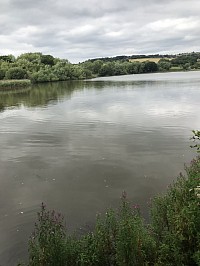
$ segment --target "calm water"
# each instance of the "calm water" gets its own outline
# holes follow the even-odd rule
[[[167,186],[178,174],[183,168],[183,163],[190,161],[194,154],[190,147],[191,129],[200,129],[200,72],[188,72],[185,73],[145,74],[97,79],[92,81],[68,82],[40,85],[34,86],[31,90],[18,93],[0,94],[0,246],[0,265],[14,265],[21,258],[25,258],[27,253],[27,242],[33,227],[41,202],[45,202],[50,209],[56,209],[64,214],[70,230],[82,228],[85,230],[94,223],[96,212],[102,212],[110,206],[117,207],[122,191],[126,190],[129,197],[134,203],[139,203],[145,216],[147,216],[147,201],[157,193],[165,191]]]

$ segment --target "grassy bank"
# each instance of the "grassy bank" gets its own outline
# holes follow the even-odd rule
[[[8,90],[13,90],[29,87],[31,85],[31,81],[27,79],[22,79],[24,80],[0,80],[0,91],[5,90],[3,91]]]
[[[104,266],[117,265],[121,266],[142,265],[200,265],[200,192],[198,187],[200,184],[200,156],[193,160],[189,166],[185,167],[186,175],[180,174],[176,181],[170,186],[165,194],[155,197],[151,204],[151,223],[147,225],[141,216],[138,206],[128,202],[125,192],[122,196],[121,205],[118,210],[110,209],[102,216],[98,216],[94,231],[87,234],[81,237],[67,234],[63,216],[54,212],[48,212],[43,204],[38,216],[38,220],[35,226],[35,230],[29,241],[29,261],[28,265],[33,266],[45,265],[60,266],[69,265],[71,266],[76,265],[87,266],[85,265]]]

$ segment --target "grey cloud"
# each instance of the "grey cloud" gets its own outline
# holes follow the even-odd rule
[[[185,0],[142,0],[138,1],[134,0],[109,0],[105,1],[89,0],[82,1],[78,0],[60,0],[56,1],[50,0],[9,0],[11,1],[0,0],[1,4],[0,17],[0,54],[4,54],[11,53],[18,56],[21,52],[39,51],[68,59],[73,62],[81,61],[92,57],[111,56],[126,54],[168,52],[166,53],[200,50],[200,31],[199,27],[200,23],[199,14],[200,8],[200,4],[198,0],[193,0],[189,1]]]

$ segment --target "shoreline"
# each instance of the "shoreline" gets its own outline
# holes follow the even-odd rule
[[[12,91],[24,88],[30,87],[32,83],[31,82],[31,81],[27,79],[24,79],[20,80],[0,80],[0,91]]]

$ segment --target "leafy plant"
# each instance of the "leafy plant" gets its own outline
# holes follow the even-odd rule
[[[191,139],[197,144],[191,146],[192,148],[196,148],[198,153],[199,151],[200,153],[200,131],[196,130],[197,131],[194,130],[192,131],[194,135],[193,136]]]
[[[61,214],[57,214],[53,211],[47,211],[44,204],[41,205],[41,210],[38,214],[38,221],[35,225],[35,230],[30,239],[29,244],[29,255],[30,265],[35,266],[43,265],[47,266],[60,265],[65,265],[66,255],[66,251],[65,247],[66,243],[66,237],[65,228],[63,224],[63,217]]]
[[[156,239],[157,245],[159,265],[198,265],[197,262],[199,255],[200,245],[199,247],[200,231],[200,200],[195,193],[195,189],[200,183],[200,158],[192,160],[192,161],[189,167],[185,167],[187,177],[181,174],[180,175],[175,183],[171,185],[165,195],[156,197],[153,202],[151,210],[152,224]]]
[[[63,217],[59,214],[47,211],[45,205],[42,204],[41,210],[38,214],[38,220],[35,226],[35,231],[29,242],[29,266],[63,266],[67,265],[74,266],[120,266],[173,265],[198,266],[200,261],[200,200],[199,196],[200,172],[200,157],[197,158],[192,160],[190,165],[185,168],[187,176],[180,174],[176,182],[171,185],[165,194],[155,197],[152,203],[151,210],[151,224],[145,224],[144,220],[141,216],[140,211],[137,205],[133,205],[127,200],[125,192],[123,193],[120,208],[116,210],[112,209],[107,211],[105,215],[98,215],[94,230],[81,237],[67,235]]]

